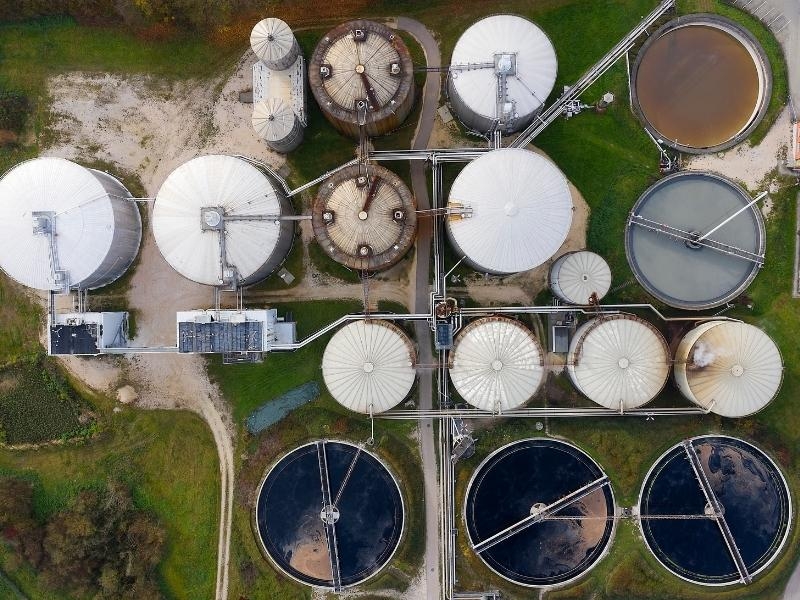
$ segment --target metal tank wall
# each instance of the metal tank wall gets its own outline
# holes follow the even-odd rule
[[[293,244],[295,231],[295,221],[284,220],[280,222],[280,231],[278,240],[272,253],[265,263],[254,273],[241,281],[241,285],[251,285],[260,282],[280,267],[283,263],[291,250]],[[285,195],[281,187],[270,176],[266,176],[274,187],[275,192],[280,202],[281,210],[281,215],[290,215],[294,214],[294,210],[290,200]]]

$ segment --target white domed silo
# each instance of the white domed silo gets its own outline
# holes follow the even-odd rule
[[[499,413],[522,406],[535,395],[543,380],[545,375],[542,347],[533,333],[518,321],[504,317],[487,317],[471,322],[458,334],[449,358],[449,368],[450,378],[459,395],[470,404],[483,410]]]
[[[416,353],[412,341],[400,328],[387,321],[379,320],[360,320],[350,323],[341,329],[330,339],[323,354],[322,369],[325,385],[335,400],[350,410],[366,414],[374,414],[384,412],[399,404],[408,394],[415,380]]]
[[[544,263],[556,253],[565,241],[572,223],[573,205],[570,190],[565,176],[549,159],[528,150],[515,148],[503,148],[486,153],[465,166],[452,185],[448,200],[448,208],[452,211],[446,221],[448,235],[458,254],[466,257],[466,262],[476,270],[500,275],[530,270]]]
[[[198,283],[209,285],[249,285],[264,279],[282,263],[291,248],[294,232],[294,222],[280,218],[293,213],[291,205],[280,188],[262,171],[244,159],[222,155],[209,155],[193,159],[180,166],[169,175],[159,190],[153,207],[153,232],[160,251],[169,264],[183,276]]]
[[[550,289],[556,297],[569,304],[586,305],[595,303],[603,298],[609,291],[612,279],[610,269],[606,261],[602,257],[595,253],[587,251],[578,251],[564,254],[555,261],[551,267],[549,275]]]
[[[675,355],[674,376],[676,384],[684,396],[702,408],[725,417],[744,417],[757,412],[766,406],[778,393],[783,377],[783,364],[780,352],[773,340],[759,328],[745,323],[732,321],[708,321],[689,331],[680,342]]]
[[[250,41],[252,49],[260,61],[264,62],[270,69],[279,70],[287,69],[294,64],[300,53],[299,45],[290,27],[283,20],[276,18],[268,18],[258,22],[251,32]]]
[[[61,158],[43,157],[21,162],[0,178],[0,220],[4,225],[4,235],[0,236],[0,266],[7,275],[24,285],[35,289],[65,292],[71,289],[95,289],[113,282],[128,269],[137,255],[141,239],[142,227],[139,211],[129,191],[117,179],[106,173],[84,167]]]
[[[532,22],[515,15],[501,14],[487,17],[470,26],[458,39],[452,54],[447,84],[450,102],[459,120],[470,130],[487,136],[496,126],[505,133],[520,131],[529,125],[541,110],[554,85],[557,72],[557,60],[555,50],[548,36]]]
[[[287,153],[297,148],[303,140],[305,128],[291,105],[281,98],[273,97],[260,102],[254,105],[252,119],[252,124],[257,134],[269,147],[277,152]]]
[[[567,362],[568,373],[575,387],[585,396],[604,407],[616,410],[636,408],[654,399],[663,388],[669,375],[670,365],[670,355],[668,346],[661,333],[649,322],[630,314],[614,314],[593,319],[580,326],[572,337]]]

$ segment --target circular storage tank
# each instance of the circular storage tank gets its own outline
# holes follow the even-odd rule
[[[499,449],[487,457],[475,471],[467,487],[464,516],[470,545],[492,571],[518,585],[542,587],[564,584],[585,574],[604,554],[613,534],[615,507],[613,495],[608,479],[598,465],[586,454],[571,444],[546,438],[537,438],[512,443]]]
[[[463,214],[451,214],[446,221],[448,234],[459,255],[466,256],[466,262],[476,270],[496,274],[510,274],[535,268],[553,256],[565,241],[571,225],[573,212],[572,198],[566,178],[549,159],[525,149],[505,148],[486,153],[465,166],[452,185],[447,206],[452,210],[467,209]]]
[[[300,54],[300,49],[296,39],[290,27],[283,21],[277,18],[268,18],[258,22],[252,30],[250,38],[251,47],[259,60],[266,64],[269,68],[278,71],[287,69],[293,65]]]
[[[598,254],[587,251],[578,251],[565,254],[556,260],[551,267],[549,275],[549,282],[551,290],[556,297],[570,304],[581,305],[597,304],[609,291],[612,279],[610,269],[606,261]]]
[[[557,62],[555,50],[548,36],[532,22],[515,15],[502,14],[487,17],[475,23],[462,34],[453,50],[447,83],[450,102],[458,118],[468,129],[483,135],[491,134],[497,123],[505,134],[526,128],[541,110],[554,85],[557,72]]]
[[[607,408],[616,410],[636,408],[654,399],[663,388],[669,375],[670,359],[669,348],[661,333],[649,322],[630,314],[612,314],[587,321],[577,329],[571,340],[567,362],[568,373],[575,387],[589,399]]]
[[[235,280],[238,285],[249,285],[263,280],[282,263],[291,248],[294,232],[294,222],[278,217],[292,214],[291,205],[279,187],[259,169],[247,161],[232,156],[210,155],[193,159],[174,170],[159,189],[153,209],[153,232],[160,251],[169,264],[183,276],[198,283],[209,285],[229,285]],[[224,244],[220,243],[220,235],[224,235]]]
[[[766,569],[775,559],[787,540],[793,515],[790,494],[785,479],[775,463],[759,449],[741,440],[723,436],[701,436],[676,445],[662,456],[646,475],[640,498],[640,524],[647,546],[663,566],[682,579],[701,585],[718,586],[739,583],[741,576],[722,531],[727,526],[747,574],[753,578]],[[690,453],[697,457],[696,466],[710,485],[711,492],[705,491],[693,467]],[[716,511],[708,499],[716,500],[721,507]]]
[[[737,23],[716,15],[697,14],[672,20],[651,35],[640,51],[632,72],[632,91],[635,110],[644,124],[654,136],[666,144],[683,152],[714,152],[728,148],[744,140],[763,118],[770,100],[772,81],[771,69],[764,50],[754,36]]]
[[[450,378],[459,395],[470,404],[480,409],[498,413],[519,407],[528,401],[538,390],[544,378],[543,351],[539,342],[531,331],[518,321],[503,317],[488,317],[473,321],[460,332],[449,355],[449,368]]]
[[[674,367],[674,376],[677,386],[685,397],[705,409],[725,417],[742,417],[750,415],[764,408],[777,394],[781,384],[783,372],[783,362],[778,348],[771,338],[759,328],[745,323],[732,321],[709,321],[698,326],[686,334],[677,348]]]
[[[344,326],[329,341],[323,354],[322,365],[323,377],[327,388],[335,400],[350,410],[366,414],[380,413],[389,410],[401,402],[408,394],[415,380],[416,353],[412,342],[402,330],[388,321],[376,320],[359,320]]]
[[[21,162],[0,178],[0,220],[4,225],[4,233],[0,238],[0,267],[7,275],[25,286],[41,290],[94,289],[109,284],[125,273],[137,255],[141,239],[142,227],[139,211],[129,192],[117,179],[103,172],[86,168],[61,158],[44,157]]]
[[[745,210],[715,231],[711,231],[753,200],[744,190],[729,180],[711,173],[681,172],[664,178],[646,190],[633,207],[626,226],[625,243],[627,258],[635,277],[648,293],[669,306],[687,310],[703,310],[721,305],[740,295],[754,279],[763,261],[766,237],[763,219],[757,205]],[[699,237],[708,233],[709,237],[697,244]]]
[[[304,132],[304,127],[291,106],[279,98],[270,98],[256,104],[253,109],[252,124],[257,134],[269,147],[277,152],[287,153],[297,148],[303,140]]]
[[[412,109],[415,94],[413,65],[407,48],[398,34],[384,25],[369,20],[357,20],[342,24],[330,31],[318,44],[311,58],[308,72],[310,88],[325,117],[340,133],[359,139],[361,125],[367,136],[378,136],[396,129],[405,119]]]
[[[358,585],[378,573],[391,559],[400,541],[404,525],[404,505],[397,481],[382,461],[359,446],[345,442],[324,440],[301,446],[280,459],[267,474],[259,489],[256,505],[257,534],[263,550],[275,565],[288,576],[307,585],[337,589]]]
[[[352,269],[371,272],[388,268],[397,263],[413,245],[417,229],[416,204],[414,197],[403,181],[397,175],[385,168],[370,164],[364,172],[363,166],[353,165],[335,173],[321,185],[312,210],[312,224],[315,235],[321,247],[331,258]]]

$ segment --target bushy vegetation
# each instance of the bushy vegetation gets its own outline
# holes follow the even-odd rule
[[[84,490],[78,493],[69,506],[40,522],[35,517],[34,487],[30,482],[16,478],[3,477],[0,481],[0,537],[35,570],[49,589],[66,593],[75,598],[93,597],[99,599],[126,598],[148,600],[161,597],[155,570],[162,558],[165,541],[165,532],[153,516],[135,507],[131,490],[119,482],[111,481],[101,490]]]
[[[41,356],[37,356],[0,371],[0,429],[4,432],[1,441],[11,445],[46,442],[91,434],[96,429],[96,423],[90,412],[58,372],[52,361]]]

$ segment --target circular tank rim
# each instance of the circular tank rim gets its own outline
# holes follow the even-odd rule
[[[272,557],[265,545],[258,526],[258,519],[257,514],[259,501],[265,482],[280,462],[295,451],[314,445],[319,441],[330,443],[336,443],[356,448],[360,446],[355,442],[339,439],[322,438],[299,445],[284,453],[269,464],[258,486],[251,514],[251,528],[256,539],[262,555],[266,557],[269,563],[295,582],[307,587],[317,587],[328,590],[333,590],[333,587],[316,585],[306,582],[284,570]],[[342,586],[342,589],[349,589],[363,584],[383,571],[392,561],[397,551],[406,537],[406,511],[404,495],[398,479],[389,467],[387,462],[374,453],[362,447],[360,451],[369,455],[385,468],[398,490],[402,515],[401,534],[395,547],[385,562],[377,570],[358,582]]]
[[[553,279],[554,266],[567,261],[570,256],[583,253],[597,256],[603,261],[611,274],[610,266],[605,258],[600,254],[585,248],[584,249],[568,251],[553,260],[548,269],[547,284],[551,292],[561,300],[575,306],[590,306],[590,304],[575,304],[573,301],[566,298],[566,294],[560,294],[555,291],[554,286],[558,286],[560,292],[562,291],[557,279]],[[602,300],[611,290],[611,283],[613,283],[613,275],[607,290],[598,298],[598,302]]]
[[[395,105],[388,103],[376,111],[369,112],[365,128],[388,117],[397,113],[396,108],[403,104],[409,95],[413,105],[415,90],[413,64],[409,50],[398,31],[392,29],[382,23],[369,19],[356,19],[344,22],[327,31],[317,43],[308,62],[307,78],[309,87],[321,111],[326,118],[333,118],[358,127],[358,118],[355,110],[344,107],[335,102],[325,87],[319,71],[324,53],[332,42],[344,37],[351,30],[357,28],[365,28],[385,36],[387,40],[396,40],[400,43],[393,45],[397,52],[402,66],[401,83],[392,99],[397,101]]]
[[[448,69],[442,89],[442,93],[446,102],[449,106],[451,113],[465,129],[467,133],[489,140],[492,133],[482,133],[472,128],[463,121],[451,101],[451,85],[454,94],[463,102],[463,98],[459,95],[451,81],[451,71]],[[552,38],[544,29],[531,19],[523,15],[513,12],[505,12],[503,13],[491,13],[475,21],[463,30],[454,44],[450,54],[451,58],[456,45],[463,35],[476,24],[494,17],[510,16],[522,18],[532,24],[542,32],[552,47],[556,58],[556,81],[558,77],[558,55]],[[538,108],[524,118],[520,118],[515,127],[503,129],[504,133],[511,134],[524,130],[543,110],[548,98],[552,95],[555,85],[554,81],[553,87]],[[476,118],[481,118],[493,121],[492,117],[478,113],[470,107],[470,110]]]
[[[773,87],[773,77],[771,65],[763,47],[753,34],[743,26],[723,16],[709,13],[694,13],[672,19],[654,32],[641,47],[638,52],[630,74],[630,90],[632,107],[642,126],[656,139],[660,139],[664,145],[686,154],[705,154],[726,150],[741,143],[746,140],[763,119],[768,109]],[[636,88],[636,80],[641,63],[649,47],[667,33],[680,28],[699,25],[716,28],[730,35],[742,44],[751,56],[759,76],[760,88],[757,106],[744,128],[727,140],[714,146],[704,147],[686,146],[672,141],[662,135],[647,119],[640,105]]]
[[[699,176],[711,178],[728,187],[748,203],[753,200],[743,188],[733,181],[710,171],[681,171],[666,176],[647,188],[636,201],[628,215],[625,226],[624,237],[625,254],[630,268],[640,286],[650,295],[659,301],[671,307],[683,310],[692,310],[699,311],[717,307],[728,302],[740,295],[748,288],[760,271],[760,267],[756,263],[752,263],[751,272],[742,280],[738,286],[723,296],[702,302],[683,302],[677,299],[667,298],[665,294],[650,284],[645,278],[636,265],[632,252],[629,233],[631,229],[630,220],[642,203],[656,191],[676,179],[693,176]],[[758,254],[764,254],[766,245],[766,230],[764,221],[759,209],[754,205],[748,210],[755,218],[758,231]]]
[[[782,471],[772,457],[761,448],[743,439],[723,434],[706,434],[687,438],[693,445],[696,440],[715,438],[733,440],[742,443],[759,451],[778,474],[787,494],[789,522],[783,537],[772,557],[758,569],[749,574],[754,577],[770,567],[783,551],[792,529],[792,524],[794,509],[792,499],[791,490]],[[725,587],[742,583],[738,580],[724,583],[700,582],[679,574],[667,566],[652,549],[645,533],[641,518],[637,518],[638,528],[645,546],[658,563],[669,573],[691,584],[709,587]],[[637,506],[640,516],[643,496],[645,491],[645,486],[654,470],[666,456],[679,446],[681,442],[673,444],[658,457],[649,468],[642,481]]]
[[[539,437],[530,437],[514,440],[495,449],[482,460],[475,468],[467,484],[461,514],[468,542],[472,551],[473,543],[467,525],[467,498],[477,475],[486,464],[497,454],[516,444],[534,441],[545,441],[564,446],[576,450],[586,457],[604,476],[609,477],[598,462],[587,452],[572,442],[559,438],[543,436]],[[617,524],[616,517],[612,522],[612,528],[604,548],[594,561],[581,572],[573,577],[558,583],[541,585],[521,583],[495,570],[482,556],[478,555],[483,565],[496,575],[513,584],[522,587],[536,589],[554,589],[566,586],[584,577],[593,570],[610,551],[615,539]],[[608,484],[602,487],[607,488],[611,496],[611,508],[616,516],[616,500],[610,478]]]
[[[400,246],[396,251],[392,245],[385,252],[369,256],[367,263],[381,263],[364,268],[359,265],[365,260],[355,255],[345,253],[336,246],[336,252],[342,259],[335,257],[329,250],[330,245],[335,245],[328,234],[326,226],[322,218],[325,204],[340,184],[361,174],[361,165],[350,165],[336,172],[321,183],[312,205],[312,227],[315,239],[325,254],[334,261],[354,271],[378,272],[389,269],[399,263],[415,245],[418,230],[417,203],[413,193],[399,175],[387,168],[380,165],[369,165],[374,174],[391,183],[407,212],[401,234],[395,245]]]

